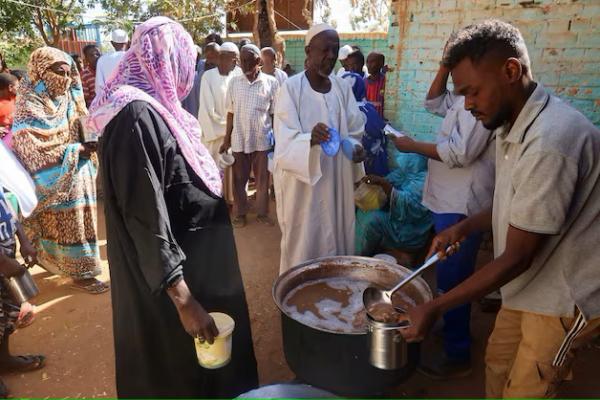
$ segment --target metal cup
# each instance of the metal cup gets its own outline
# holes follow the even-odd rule
[[[21,275],[13,276],[9,278],[5,278],[5,282],[8,287],[11,294],[14,300],[19,304],[25,302],[39,294],[39,290],[29,271],[25,270]]]
[[[399,369],[405,366],[407,362],[407,343],[397,329],[408,326],[408,321],[404,321],[400,323],[385,323],[377,321],[367,314],[368,326],[368,341],[370,353],[369,358],[370,364],[377,368],[385,370],[392,370]]]

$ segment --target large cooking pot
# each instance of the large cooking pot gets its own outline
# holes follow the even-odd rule
[[[404,367],[394,370],[384,370],[373,367],[369,361],[369,345],[366,331],[358,333],[344,333],[307,325],[294,319],[283,304],[286,297],[294,288],[311,281],[337,277],[345,277],[368,282],[386,289],[391,288],[404,277],[410,274],[410,269],[379,259],[350,256],[320,258],[308,261],[287,271],[276,280],[273,287],[273,298],[282,314],[282,332],[285,357],[290,367],[299,379],[305,382],[343,396],[359,396],[366,397],[384,394],[401,383],[413,373],[419,358],[419,344],[411,344],[407,345],[407,362]],[[432,296],[430,288],[422,278],[416,278],[402,290],[418,304],[431,300]]]

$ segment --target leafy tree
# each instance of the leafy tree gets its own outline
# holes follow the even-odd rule
[[[353,30],[383,31],[387,30],[389,14],[390,4],[389,0],[349,0],[353,9],[351,13],[351,17],[350,22]]]
[[[9,34],[2,34],[0,37],[0,52],[10,69],[26,69],[27,64],[31,53],[34,49],[43,45],[44,44],[42,40],[38,38],[32,39],[26,36],[17,38],[13,35]]]
[[[218,31],[222,30],[222,23],[220,18],[223,8],[225,2],[221,0],[157,0],[149,6],[147,15],[150,16],[162,15],[170,17],[181,22],[181,23],[192,36],[196,43],[201,43],[206,35],[212,31]]]
[[[69,29],[75,27],[81,23],[81,15],[85,9],[84,0],[29,0],[27,4],[14,2],[5,0],[0,0],[0,18],[2,21],[0,31],[4,34],[17,34],[26,35],[32,38],[37,34],[40,36],[46,45],[57,46],[64,37]]]
[[[353,30],[358,31],[366,30],[369,31],[383,31],[387,30],[388,20],[390,5],[390,0],[348,0],[352,9],[350,14],[351,18],[350,22]],[[320,9],[323,22],[327,22],[335,26],[336,22],[331,13],[331,5],[333,1],[341,1],[339,0],[304,0],[304,7],[302,12],[307,22],[312,25],[312,9]]]
[[[203,39],[210,31],[222,31],[221,14],[232,1],[214,0],[155,0],[151,2],[140,0],[99,0],[102,7],[107,13],[113,24],[104,24],[110,27],[117,25],[132,29],[132,21],[143,21],[153,16],[164,15],[179,21],[192,36],[196,43],[201,43]]]

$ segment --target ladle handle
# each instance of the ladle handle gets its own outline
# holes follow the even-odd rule
[[[444,252],[440,251],[432,256],[420,267],[403,280],[397,285],[393,288],[388,291],[390,297],[398,290],[404,286],[418,276],[425,270],[429,267],[434,264],[451,251],[458,248],[461,243],[458,242],[449,246]]]

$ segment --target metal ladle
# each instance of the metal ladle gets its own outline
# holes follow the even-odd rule
[[[458,249],[460,244],[458,242],[452,245],[451,245],[444,251],[439,251],[428,259],[423,265],[413,272],[394,287],[391,289],[386,291],[372,286],[364,290],[363,295],[363,304],[368,313],[369,308],[374,304],[381,303],[386,303],[392,305],[392,295],[397,291],[409,283],[415,278],[422,274],[426,269],[441,259],[447,254]]]

